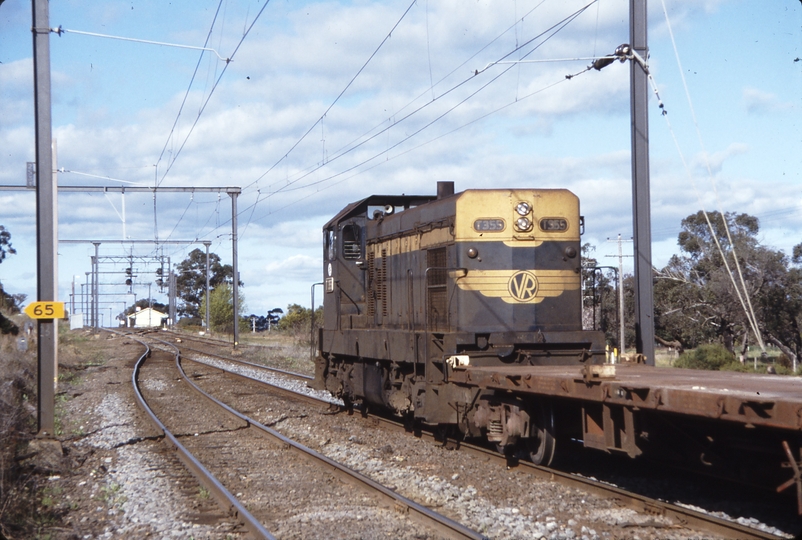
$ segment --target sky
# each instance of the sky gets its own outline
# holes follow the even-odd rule
[[[58,183],[63,186],[238,187],[238,264],[246,312],[259,314],[294,303],[310,306],[310,286],[322,279],[322,225],[345,205],[373,194],[434,194],[437,181],[453,181],[457,191],[475,188],[568,188],[579,196],[586,226],[583,241],[592,244],[601,264],[617,265],[616,237],[632,238],[629,88],[629,66],[618,61],[600,71],[584,71],[593,59],[628,41],[628,0],[381,1],[190,0],[52,0],[49,25],[65,32],[50,35],[53,137],[57,142]],[[760,241],[788,253],[802,238],[802,3],[798,0],[650,0],[649,5],[649,67],[667,115],[662,115],[654,93],[649,101],[653,264],[660,269],[676,252],[681,219],[702,209],[747,213],[760,218]],[[224,193],[157,193],[60,193],[58,206],[59,240],[99,240],[103,324],[133,302],[124,283],[125,256],[134,257],[135,295],[167,302],[154,282],[161,257],[175,265],[206,240],[226,264],[232,263],[231,229],[232,199]],[[25,185],[27,162],[34,161],[31,1],[6,0],[0,4],[0,185]],[[33,191],[1,191],[0,218],[17,252],[0,263],[0,279],[6,291],[36,299],[35,200]],[[77,312],[94,248],[91,243],[61,242],[58,251],[59,297],[68,303],[75,283]],[[181,45],[176,47],[102,37],[78,32]],[[171,241],[157,246],[123,239]]]

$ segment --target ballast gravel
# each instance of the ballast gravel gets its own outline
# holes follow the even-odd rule
[[[198,484],[147,421],[135,402],[131,381],[133,364],[143,347],[129,339],[106,334],[101,334],[84,345],[83,350],[87,357],[103,356],[102,362],[92,361],[88,368],[80,362],[60,365],[62,374],[74,371],[81,375],[59,388],[60,404],[56,411],[62,425],[61,440],[65,455],[63,471],[50,477],[50,488],[54,504],[63,516],[62,523],[52,529],[47,537],[53,539],[110,539],[127,538],[238,539],[244,537],[238,524],[231,517],[224,515],[216,503],[200,490]]]
[[[537,481],[525,474],[518,474],[493,465],[486,465],[472,456],[448,450],[405,434],[384,431],[378,435],[356,419],[342,415],[320,416],[300,405],[275,406],[270,399],[270,406],[255,411],[252,416],[259,421],[394,490],[404,496],[428,506],[494,539],[596,540],[609,538],[672,539],[700,538],[699,533],[685,529],[666,518],[642,514],[626,508],[618,508],[609,501],[590,496],[583,496],[581,492],[555,483]],[[331,402],[330,394],[306,388],[302,383],[255,368],[230,363],[206,356],[193,355],[194,359],[256,379],[318,397]],[[252,410],[257,405],[251,402],[244,406]]]
[[[63,508],[63,522],[52,530],[51,539],[144,538],[243,539],[246,533],[214,503],[182,465],[136,405],[130,380],[134,361],[143,349],[130,338],[101,334],[86,345],[87,354],[103,357],[100,363],[80,370],[81,377],[60,389],[64,398],[61,404],[62,440],[66,455],[64,471],[51,477],[54,491],[61,494],[56,504]],[[276,421],[276,429],[417,501],[422,502],[496,539],[602,540],[622,538],[635,540],[716,538],[710,535],[685,529],[663,518],[641,514],[555,483],[535,481],[525,475],[500,469],[407,435],[381,434],[381,442],[357,425],[357,419],[338,416],[331,421],[345,420],[344,424],[325,434],[313,429],[308,418],[265,406],[259,410],[258,421]],[[239,372],[331,399],[328,394],[308,389],[304,383],[241,366]],[[331,538],[362,538],[358,532],[331,530]],[[151,379],[148,389],[156,392],[166,389]],[[288,523],[312,518],[301,515],[286,517]],[[206,358],[211,365],[220,361]]]

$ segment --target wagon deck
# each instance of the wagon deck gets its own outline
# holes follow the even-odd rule
[[[746,427],[761,426],[798,431],[802,430],[802,378],[782,376],[669,368],[624,363],[614,365],[614,374],[606,376],[580,366],[519,366],[468,367],[452,370],[449,381],[491,389],[514,391],[519,394],[531,394],[571,399],[681,414],[743,423]]]

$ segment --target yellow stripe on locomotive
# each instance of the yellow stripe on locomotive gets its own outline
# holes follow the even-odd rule
[[[580,229],[579,200],[573,193],[564,189],[509,189],[507,190],[468,190],[459,195],[456,206],[455,241],[460,242],[468,241],[481,242],[503,241],[509,247],[535,247],[545,241],[580,241]]]
[[[526,303],[537,304],[548,298],[557,297],[567,290],[578,290],[580,286],[579,275],[569,270],[471,270],[461,277],[457,276],[455,282],[459,289],[466,291],[474,291],[491,298],[499,298],[508,303]]]

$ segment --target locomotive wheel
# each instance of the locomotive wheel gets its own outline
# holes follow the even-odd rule
[[[527,456],[531,462],[537,465],[549,466],[553,462],[556,448],[553,410],[549,405],[537,405],[529,412],[532,420],[530,437],[525,440]]]

